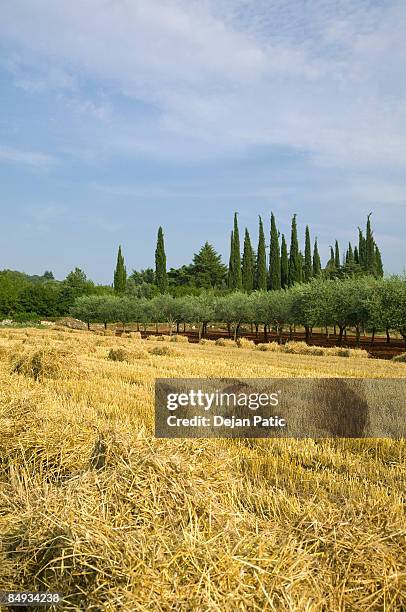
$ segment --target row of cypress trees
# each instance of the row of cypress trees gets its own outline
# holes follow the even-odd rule
[[[235,213],[233,228],[231,232],[230,251],[227,279],[228,288],[232,290],[243,290],[249,292],[253,290],[276,290],[293,286],[297,283],[308,282],[311,278],[320,276],[323,272],[316,237],[312,249],[309,226],[306,226],[305,234],[304,254],[299,247],[296,214],[293,215],[291,224],[290,247],[288,251],[285,235],[278,231],[274,213],[271,214],[270,243],[267,247],[262,217],[259,217],[259,224],[257,252],[254,251],[248,229],[245,229],[242,257],[237,213]],[[379,277],[383,276],[383,269],[380,251],[374,240],[369,213],[367,220],[365,236],[362,230],[358,227],[358,244],[354,248],[349,244],[342,262],[338,241],[335,241],[335,248],[331,247],[330,258],[324,270],[327,276],[332,277],[345,274],[364,273]],[[163,230],[159,226],[155,254],[155,283],[162,294],[168,290],[168,280]],[[118,252],[117,261],[114,277],[114,288],[117,293],[123,293],[126,287],[127,273],[120,245]],[[266,252],[269,247],[269,262]]]
[[[304,253],[300,252],[298,239],[296,213],[292,219],[289,253],[284,233],[279,243],[280,233],[276,226],[275,214],[271,214],[270,242],[268,248],[266,244],[263,222],[259,216],[258,251],[254,252],[248,230],[245,230],[242,260],[240,253],[240,243],[237,213],[235,213],[233,229],[231,235],[230,255],[228,273],[228,285],[229,289],[250,291],[254,289],[263,290],[276,290],[292,286],[297,283],[308,282],[313,277],[317,277],[323,273],[316,237],[312,250],[309,226],[305,230],[305,238]],[[343,261],[341,261],[338,241],[335,242],[335,248],[331,247],[330,259],[327,263],[325,270],[328,276],[333,276],[348,273],[364,273],[379,277],[383,276],[383,269],[380,251],[374,239],[371,224],[370,215],[368,215],[365,238],[362,230],[358,227],[359,235],[358,245],[353,248],[350,242]],[[266,251],[269,247],[269,265],[267,265]]]

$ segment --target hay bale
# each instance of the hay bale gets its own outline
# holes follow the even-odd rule
[[[200,338],[199,344],[204,345],[215,345],[215,341],[213,340],[202,338],[201,340]]]
[[[171,340],[171,336],[167,335],[161,335],[156,338],[157,341],[165,342],[169,342]]]
[[[146,358],[148,354],[145,350],[141,349],[136,349],[130,351],[121,347],[116,348],[111,348],[107,358],[113,361],[125,362],[130,363],[138,359]]]
[[[243,337],[242,338],[238,338],[236,342],[237,347],[242,348],[252,349],[255,347],[255,343],[253,341]]]
[[[219,338],[215,341],[215,345],[217,346],[226,347],[236,347],[236,343],[234,340],[226,338]]]
[[[15,373],[31,377],[35,380],[42,380],[48,378],[58,378],[65,372],[71,370],[77,363],[73,354],[65,350],[58,350],[51,347],[45,346],[36,350],[18,351],[10,356],[10,369],[11,373]]]
[[[148,352],[152,355],[163,356],[174,356],[178,353],[172,348],[168,346],[157,346],[157,347],[150,348]]]
[[[256,344],[256,349],[260,351],[280,352],[281,350],[281,345],[275,342],[270,342],[272,343],[261,343],[257,345]]]
[[[170,338],[170,340],[171,342],[186,343],[190,342],[188,338],[189,337],[178,334],[174,335]]]

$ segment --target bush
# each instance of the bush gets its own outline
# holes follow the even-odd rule
[[[404,353],[393,357],[392,360],[393,361],[402,363],[406,363],[406,353]]]
[[[171,347],[167,346],[158,346],[156,347],[150,348],[148,352],[153,355],[164,356],[172,356],[176,355],[176,353]]]
[[[141,340],[142,336],[141,337],[141,332],[137,331],[135,332],[130,332],[129,337],[133,339],[140,340]]]
[[[167,335],[161,335],[156,338],[157,341],[165,342],[169,342],[171,340],[171,336]]]
[[[160,338],[158,336],[154,335],[150,335],[146,337],[147,341],[156,341]]]
[[[42,380],[46,378],[58,378],[67,370],[71,370],[76,363],[74,356],[66,351],[62,350],[58,350],[46,346],[38,350],[24,352],[11,355],[11,372],[28,376],[34,378],[34,380]]]
[[[215,344],[216,346],[229,347],[233,346],[234,347],[236,346],[236,342],[234,340],[225,338],[218,338],[215,342]]]
[[[199,344],[204,345],[215,345],[215,341],[213,340],[202,338],[201,340],[200,338]]]

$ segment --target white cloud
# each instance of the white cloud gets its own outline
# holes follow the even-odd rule
[[[310,3],[283,0],[247,2],[242,0],[122,0],[111,1],[87,0],[80,3],[54,2],[50,0],[4,0],[1,11],[0,32],[14,54],[17,47],[21,67],[16,83],[30,88],[29,76],[24,76],[24,63],[36,69],[40,88],[76,88],[73,96],[64,95],[60,100],[67,126],[66,145],[72,149],[117,152],[185,160],[207,157],[241,154],[251,147],[285,146],[311,155],[315,162],[322,165],[378,166],[406,164],[406,80],[403,75],[406,56],[406,6],[399,0],[377,5],[367,0],[314,0]],[[83,118],[80,128],[74,117],[78,112]]]
[[[17,164],[22,164],[37,167],[46,167],[56,162],[54,157],[50,155],[39,152],[21,150],[0,145],[0,160]]]

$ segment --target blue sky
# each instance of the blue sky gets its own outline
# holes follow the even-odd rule
[[[281,230],[288,235],[291,216],[296,212],[302,238],[306,222],[318,239],[323,260],[336,237],[344,248],[370,212],[387,271],[402,272],[406,261],[406,10],[405,1],[332,0],[84,0],[70,3],[51,0],[3,0],[0,9],[0,146],[1,216],[0,267],[39,273],[51,268],[59,279],[77,265],[98,282],[111,282],[118,244],[122,244],[128,270],[152,266],[158,224],[164,227],[168,266],[186,264],[207,238],[227,260],[233,211],[238,211],[241,231],[247,225],[256,244],[258,214],[268,223],[273,210]]]

